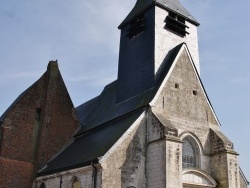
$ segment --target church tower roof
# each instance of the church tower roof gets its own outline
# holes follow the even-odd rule
[[[125,19],[120,25],[119,28],[120,28],[127,23],[132,19],[137,16],[148,8],[154,5],[157,5],[161,7],[174,12],[184,17],[189,21],[196,25],[197,26],[199,25],[198,21],[183,7],[179,0],[137,0],[137,1],[133,9],[132,10]]]

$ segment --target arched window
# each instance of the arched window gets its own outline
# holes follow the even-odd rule
[[[79,180],[78,181],[77,177],[72,177],[74,178],[72,184],[72,188],[81,188],[81,184]]]
[[[40,188],[46,188],[45,183],[43,181],[40,186]]]
[[[199,147],[196,141],[190,136],[188,136],[183,139],[182,152],[182,167],[185,168],[193,167],[198,168],[199,166],[200,160],[200,156]]]

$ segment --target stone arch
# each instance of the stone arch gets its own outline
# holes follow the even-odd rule
[[[183,188],[195,187],[199,188],[216,187],[217,184],[215,180],[207,173],[206,172],[199,169],[185,169],[182,174],[182,178]]]
[[[71,181],[71,188],[81,188],[81,183],[79,179],[75,176],[72,177],[70,183]]]
[[[187,131],[185,131],[181,133],[179,137],[182,141],[185,137],[189,136],[193,138],[195,140],[199,147],[200,154],[202,154],[203,156],[204,152],[203,153],[204,149],[201,142],[200,141],[200,140],[196,135],[191,132]]]
[[[194,135],[190,133],[183,133],[181,137],[182,141],[183,141],[182,148],[182,165],[183,169],[188,168],[200,168],[201,166],[201,156],[203,153],[202,145],[201,144],[198,138]]]

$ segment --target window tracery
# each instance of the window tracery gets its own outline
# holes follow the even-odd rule
[[[182,151],[182,167],[184,168],[188,168],[192,167],[195,168],[199,168],[200,155],[199,148],[199,147],[196,141],[190,136],[188,136],[183,139]]]

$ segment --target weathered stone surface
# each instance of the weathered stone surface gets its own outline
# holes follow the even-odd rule
[[[124,135],[125,137],[120,139],[122,141],[109,151],[112,152],[101,162],[102,170],[102,188],[109,188],[113,187],[116,188],[120,187],[124,188],[131,187],[138,187],[142,188],[146,187],[146,175],[145,171],[146,161],[146,126],[145,117],[143,120],[133,125],[131,129],[127,131]]]
[[[76,169],[71,170],[59,173],[55,173],[55,174],[39,178],[37,178],[33,185],[33,188],[40,188],[40,186],[43,182],[45,184],[46,188],[53,188],[57,187],[66,188],[71,188],[74,180],[77,179],[80,184],[81,188],[92,188],[94,183],[94,169],[92,166],[88,166],[90,167],[87,167]],[[98,171],[97,176],[97,177],[101,177],[100,176],[101,171],[99,166],[97,166]],[[100,185],[100,181],[98,178],[96,181],[98,187],[102,187]]]
[[[190,33],[184,37],[181,37],[170,31],[166,29],[164,29],[166,24],[165,20],[168,14],[168,11],[164,10],[164,9],[157,6],[155,8],[155,73],[157,73],[158,72],[160,68],[162,63],[167,56],[169,51],[178,45],[184,42],[185,42],[190,50],[191,55],[198,71],[199,73],[200,67],[199,62],[198,41],[197,30],[197,26],[196,26],[192,24],[187,21],[185,23],[188,27],[187,31]]]

